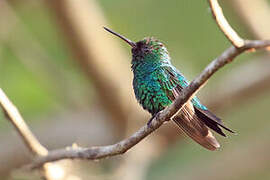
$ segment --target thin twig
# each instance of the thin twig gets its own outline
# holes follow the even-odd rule
[[[245,41],[245,45],[240,48],[237,48],[233,46],[224,51],[220,56],[211,62],[197,78],[193,80],[187,88],[183,90],[182,95],[177,98],[171,105],[166,108],[156,117],[152,121],[149,127],[146,125],[141,128],[130,137],[112,145],[96,147],[84,148],[68,148],[51,151],[49,153],[47,156],[40,157],[35,160],[32,164],[28,166],[31,168],[39,168],[42,164],[63,159],[91,159],[91,160],[104,158],[107,157],[122,154],[134,146],[142,140],[151,133],[160,127],[164,122],[169,120],[175,113],[179,111],[190,98],[196,94],[196,93],[213,74],[225,65],[233,61],[235,57],[239,55],[245,51],[251,49],[258,49],[265,48],[270,46],[270,41],[261,41],[255,40],[253,41]]]
[[[47,150],[41,145],[28,128],[16,108],[8,99],[2,90],[0,92],[0,96],[1,106],[7,116],[23,139],[28,148],[35,154],[40,155],[30,166],[30,168],[35,168],[40,167],[46,163],[58,160],[65,159],[99,159],[124,153],[142,140],[151,133],[160,127],[164,122],[169,120],[176,113],[188,102],[213,74],[225,65],[233,61],[235,57],[247,50],[252,49],[257,49],[270,47],[270,41],[260,41],[256,40],[252,41],[247,40],[242,42],[242,45],[235,43],[234,35],[235,33],[229,25],[223,15],[221,9],[218,5],[217,1],[213,1],[209,0],[214,14],[220,27],[233,44],[234,45],[226,50],[217,58],[211,62],[197,78],[190,83],[188,87],[183,90],[181,95],[169,106],[159,113],[151,122],[150,126],[146,125],[141,128],[130,137],[112,145],[86,148],[74,147],[62,149],[52,151],[47,154]],[[220,20],[225,20],[225,24]]]
[[[43,146],[40,143],[37,139],[33,134],[25,122],[17,109],[8,98],[2,89],[0,87],[0,105],[6,117],[12,124],[21,138],[24,142],[26,146],[32,154],[34,156],[40,157],[45,156],[48,154],[48,150]],[[47,180],[53,180],[55,175],[53,169],[57,166],[56,164],[48,163],[44,163],[39,167],[42,167],[42,171],[43,177]]]
[[[0,104],[7,118],[13,125],[16,130],[21,137],[24,142],[26,146],[33,154],[34,155],[38,155],[42,156],[47,155],[48,152],[46,148],[39,143],[39,142],[36,138],[32,133],[25,122],[17,109],[11,102],[1,88],[0,89]]]
[[[239,48],[243,46],[244,46],[244,41],[235,31],[230,25],[227,21],[223,14],[222,8],[220,6],[217,0],[209,0],[210,7],[213,15],[218,25],[221,30],[225,35],[231,42],[235,47]]]

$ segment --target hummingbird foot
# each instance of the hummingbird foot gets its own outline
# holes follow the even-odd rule
[[[152,120],[155,118],[159,118],[157,117],[161,114],[160,113],[159,111],[158,113],[154,114],[147,123],[147,127],[150,128],[151,126]]]

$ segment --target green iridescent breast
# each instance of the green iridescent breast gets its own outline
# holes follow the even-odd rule
[[[171,104],[172,102],[169,98],[164,90],[164,88],[160,82],[160,75],[163,74],[162,69],[162,68],[155,67],[152,65],[143,64],[136,67],[141,70],[139,71],[140,70],[134,71],[134,73],[133,86],[135,95],[138,101],[142,106],[142,107],[148,111],[153,115],[162,110],[167,106]],[[144,70],[145,68],[149,69],[145,72]]]
[[[146,38],[141,41],[137,42],[135,47],[132,50],[132,68],[134,75],[133,84],[135,95],[137,99],[143,108],[147,110],[153,115],[162,110],[166,107],[171,104],[174,99],[176,98],[177,94],[181,93],[182,89],[188,86],[188,82],[182,74],[171,64],[169,54],[165,46],[159,41],[152,38]],[[192,100],[193,105],[199,108],[206,110],[206,107],[202,105],[197,97],[194,97]]]

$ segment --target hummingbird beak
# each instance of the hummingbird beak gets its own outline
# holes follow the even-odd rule
[[[117,36],[126,42],[133,48],[137,47],[136,46],[136,43],[119,34],[115,32],[108,28],[104,27],[103,27],[105,30]]]

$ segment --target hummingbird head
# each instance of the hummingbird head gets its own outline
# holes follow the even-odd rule
[[[147,37],[140,41],[136,42],[134,42],[123,36],[105,27],[104,28],[105,30],[117,36],[123,40],[131,46],[132,58],[132,63],[142,63],[146,62],[153,63],[170,63],[170,59],[169,54],[165,46],[158,40],[152,37]]]
[[[160,62],[165,62],[169,60],[169,54],[165,46],[158,40],[152,37],[147,37],[142,40],[137,42],[136,41],[136,46],[132,48],[132,51],[133,61],[141,61]]]

